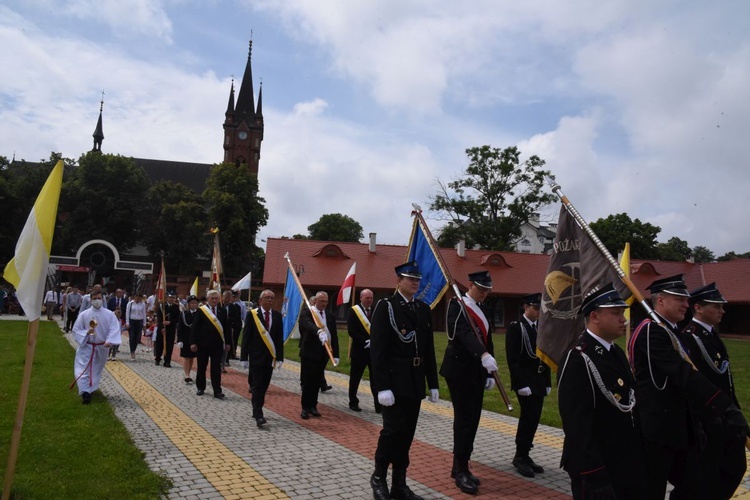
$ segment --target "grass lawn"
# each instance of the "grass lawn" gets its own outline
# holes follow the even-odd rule
[[[140,451],[136,448],[123,424],[118,420],[103,395],[97,391],[90,406],[82,405],[76,389],[67,390],[73,379],[73,350],[54,323],[42,321],[40,325],[28,399],[11,495],[17,499],[32,498],[131,498],[151,499],[160,497],[172,486],[169,480],[150,471]],[[0,474],[4,479],[17,408],[24,363],[28,322],[0,321],[0,364],[3,368],[3,382],[0,386]]]
[[[732,372],[737,397],[748,418],[750,418],[750,363],[750,341],[724,339],[732,364]],[[514,409],[512,413],[507,410],[497,389],[485,393],[484,404],[484,409],[512,416],[518,417],[520,410],[515,392],[510,391],[510,377],[505,356],[505,341],[504,334],[494,334],[493,339],[500,378],[507,391]],[[558,411],[555,373],[553,373],[553,390],[545,400],[541,420],[541,424],[561,428],[561,419]],[[329,362],[327,369],[348,375],[350,368],[350,362],[345,356],[349,338],[346,331],[338,330],[341,359],[339,366],[334,369]],[[438,371],[442,362],[448,340],[445,332],[437,332],[435,336],[435,346]],[[285,346],[285,358],[299,361],[298,339],[290,339]],[[440,382],[440,395],[442,400],[450,400],[447,386],[443,378],[439,376]],[[625,346],[624,338],[617,341],[621,348]],[[370,374],[365,373],[365,379]]]

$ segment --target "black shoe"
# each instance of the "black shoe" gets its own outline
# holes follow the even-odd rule
[[[221,369],[221,373],[226,374],[227,372],[227,371],[222,365]]]
[[[309,414],[307,410],[303,409],[302,411],[301,409],[301,413],[300,415],[303,420],[305,420],[309,419]]]
[[[535,477],[535,473],[531,467],[526,461],[525,457],[514,457],[512,464],[522,476],[531,478]]]
[[[470,479],[468,471],[463,471],[455,474],[455,483],[458,488],[463,492],[469,494],[476,494],[478,490],[477,484]]]
[[[189,377],[186,377],[184,380],[186,384],[189,384],[193,382],[193,379]]]
[[[161,361],[160,359],[155,359],[155,365],[158,366],[160,365]]]
[[[225,394],[222,392],[220,393],[216,393],[214,394],[214,398],[219,399],[223,399],[225,398]]]
[[[359,403],[350,403],[349,405],[349,409],[356,412],[360,412],[362,411],[358,404]]]
[[[315,417],[321,417],[321,415],[316,408],[312,408],[308,409],[308,411],[309,414]]]
[[[171,364],[166,363],[165,362],[163,366],[167,368],[170,368],[171,366]]]
[[[320,387],[320,392],[326,392],[332,389],[332,386],[330,385],[324,385]]]
[[[261,417],[256,419],[258,429],[259,428],[268,423],[264,417]]]
[[[396,486],[392,486],[391,493],[391,498],[399,500],[423,500],[423,498],[419,496],[412,492],[408,486],[404,483]]]
[[[204,390],[199,389],[198,391],[197,389],[196,395],[200,396],[204,394]]]
[[[92,399],[91,393],[87,392],[83,392],[81,395],[82,399],[82,403],[85,405],[87,405],[91,403],[91,399]]]
[[[390,496],[385,475],[379,477],[373,474],[370,480],[370,484],[373,490],[373,496],[374,500],[389,500]]]
[[[477,486],[481,486],[481,480],[477,477],[473,475],[470,471],[466,471],[464,474]],[[456,470],[454,467],[451,472],[451,478],[456,478]]]
[[[535,463],[530,457],[526,457],[526,461],[527,463],[535,473],[544,473],[544,468],[541,466]]]

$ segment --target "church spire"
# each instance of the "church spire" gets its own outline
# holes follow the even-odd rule
[[[225,115],[228,118],[234,114],[235,102],[234,80],[232,76],[232,80],[230,92],[227,108]]]
[[[249,42],[249,48],[248,59],[237,99],[235,111],[235,124],[238,125],[242,122],[246,122],[248,126],[252,126],[255,113],[254,91],[253,84],[251,63],[252,47],[252,38]]]
[[[100,110],[98,119],[97,124],[95,130],[93,134],[94,142],[92,152],[101,152],[101,146],[104,139],[102,120],[103,102],[104,91],[102,91],[102,95],[100,103]]]

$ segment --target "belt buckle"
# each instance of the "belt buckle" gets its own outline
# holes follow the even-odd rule
[[[543,366],[540,364],[538,367],[538,372],[540,375],[543,371]]]
[[[421,364],[421,358],[417,357],[413,358],[413,366],[416,367],[420,366]]]

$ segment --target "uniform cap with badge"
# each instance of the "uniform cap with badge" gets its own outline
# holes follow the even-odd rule
[[[608,308],[619,307],[630,307],[622,298],[611,282],[605,286],[600,288],[597,287],[591,290],[584,298],[581,305],[580,312],[583,316],[587,316],[594,310],[600,307]]]
[[[690,293],[689,304],[691,305],[702,302],[717,304],[723,304],[727,303],[717,288],[715,282],[695,290]]]
[[[687,290],[687,287],[683,279],[683,274],[679,274],[677,275],[657,280],[650,284],[647,288],[651,293],[653,295],[660,293],[667,293],[673,295],[685,297],[691,297]]]
[[[406,277],[416,279],[422,279],[422,276],[419,270],[417,261],[412,261],[399,265],[394,268],[397,276],[402,277]]]
[[[491,276],[488,271],[477,271],[479,272],[470,273],[468,276],[469,281],[479,287],[487,290],[491,289],[493,285]]]
[[[528,295],[522,297],[522,304],[527,305],[535,306],[539,306],[541,303],[541,293],[536,293]]]

